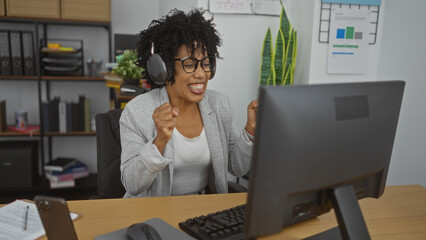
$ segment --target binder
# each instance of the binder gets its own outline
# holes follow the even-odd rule
[[[86,132],[90,132],[91,128],[91,120],[90,99],[86,98],[85,97],[84,106],[84,131]]]
[[[74,103],[73,101],[72,106],[72,121],[71,119],[72,125],[72,130],[75,131],[80,131],[79,126],[79,112],[80,112],[79,108],[79,104],[78,102]]]
[[[23,74],[22,53],[21,31],[10,31],[10,43],[11,49],[12,69],[12,74],[15,75],[22,76]]]
[[[43,102],[42,105],[43,123],[43,131],[45,132],[49,132],[51,131],[50,124],[50,102]]]
[[[85,95],[79,95],[78,110],[78,131],[85,131],[85,99],[86,99]]]
[[[64,101],[60,101],[58,105],[59,123],[59,132],[63,132],[61,133],[67,132],[66,112],[66,102]]]
[[[10,50],[9,31],[5,30],[0,30],[0,69],[1,75],[10,76],[11,74],[11,67]]]
[[[5,132],[7,130],[6,117],[6,101],[4,100],[0,100],[0,132]]]
[[[72,119],[73,121],[72,103],[66,103],[66,132],[72,132],[73,130],[73,124]]]
[[[56,96],[50,102],[49,108],[50,126],[50,131],[53,132],[59,132],[59,107],[60,97]]]
[[[25,75],[30,76],[36,75],[35,72],[35,61],[34,54],[35,56],[34,47],[33,32],[31,31],[22,31],[22,43],[23,57],[24,65],[23,63],[24,73]]]

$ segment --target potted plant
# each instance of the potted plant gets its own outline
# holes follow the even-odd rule
[[[261,69],[260,78],[260,86],[269,85],[278,85],[293,84],[297,51],[297,32],[291,25],[283,5],[280,0],[282,8],[280,18],[280,24],[275,44],[275,51],[273,51],[272,37],[270,28],[268,28],[263,44]]]
[[[116,62],[119,64],[113,69],[113,73],[117,75],[119,77],[123,79],[124,83],[124,84],[135,85],[139,85],[141,77],[144,72],[143,68],[137,65],[137,52],[134,50],[125,50],[122,55],[120,55],[116,57]]]

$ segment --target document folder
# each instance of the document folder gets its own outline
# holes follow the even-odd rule
[[[12,71],[13,75],[17,75],[22,76],[23,74],[22,55],[21,32],[19,31],[10,31],[10,43],[11,47],[12,67]]]
[[[32,76],[35,75],[35,62],[34,57],[35,53],[34,50],[34,46],[33,33],[30,31],[22,31],[22,42],[23,56],[24,66],[23,64],[24,70],[24,74],[28,76]]]
[[[10,50],[9,31],[5,30],[0,30],[0,64],[1,62],[0,69],[1,75],[10,76],[11,74],[11,67]]]
[[[0,100],[0,132],[5,132],[7,130],[7,126],[6,121],[7,120],[6,115],[6,101],[4,100]]]

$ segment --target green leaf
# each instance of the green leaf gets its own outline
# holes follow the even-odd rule
[[[281,29],[279,29],[276,40],[275,49],[274,61],[275,79],[275,84],[277,85],[281,85],[284,75],[283,62],[284,64],[285,48],[284,37]]]
[[[294,38],[293,43],[294,41],[293,52],[292,59],[292,63],[291,74],[292,72],[291,79],[291,83],[289,84],[293,84],[294,80],[295,68],[296,64],[297,52],[297,31],[294,31],[294,35],[293,33]]]
[[[291,25],[287,16],[286,12],[282,3],[281,1],[282,11],[281,9],[280,20],[280,29],[282,30],[284,37],[284,42],[286,43],[288,42],[290,33]]]
[[[276,73],[274,68],[272,66],[271,71],[270,78],[268,80],[268,85],[272,85],[275,86],[276,84]]]
[[[272,38],[270,28],[268,28],[265,37],[263,44],[262,51],[262,59],[260,73],[260,85],[263,86],[268,84],[269,80],[269,78],[273,76],[273,74],[271,74],[272,62],[272,56],[273,52],[272,47]]]
[[[293,52],[294,42],[294,38],[293,36],[295,31],[294,28],[293,28],[291,32],[289,40],[287,45],[285,62],[285,66],[284,70],[286,77],[285,75],[285,79],[284,84],[290,84],[291,82],[292,81],[288,81],[287,75],[290,70],[291,72],[291,68],[290,67],[292,62]]]
[[[287,85],[291,84],[291,71],[287,71],[284,78],[282,85]],[[291,63],[290,66],[291,68]]]

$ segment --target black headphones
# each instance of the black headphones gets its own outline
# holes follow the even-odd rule
[[[172,75],[172,71],[171,66],[165,63],[165,62],[160,55],[154,52],[154,42],[152,42],[151,49],[151,55],[148,57],[147,62],[147,71],[152,81],[157,85],[162,85],[164,84],[171,79]],[[210,74],[210,79],[214,78],[216,67],[216,60],[213,56],[210,60],[211,68]]]

